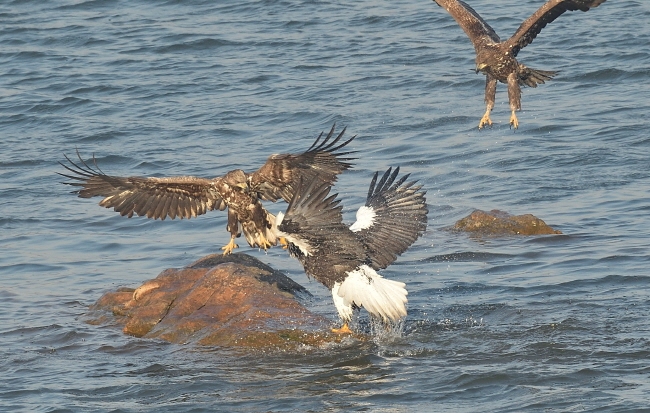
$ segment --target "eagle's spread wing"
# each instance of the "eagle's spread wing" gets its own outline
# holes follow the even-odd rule
[[[262,199],[276,201],[281,198],[288,202],[292,199],[298,184],[301,179],[308,184],[317,178],[322,182],[332,184],[336,181],[337,175],[353,166],[348,162],[355,159],[345,157],[354,151],[340,152],[340,150],[350,143],[356,136],[342,142],[345,128],[334,138],[335,124],[323,140],[323,132],[318,137],[312,146],[302,154],[283,154],[270,156],[265,164],[257,171],[251,174],[249,178],[251,190],[257,191]]]
[[[523,22],[513,36],[504,43],[511,48],[513,56],[516,56],[521,49],[531,43],[546,25],[552,22],[561,15],[567,11],[577,11],[575,10],[587,11],[591,8],[596,7],[607,0],[550,0],[537,10],[533,15]]]
[[[463,1],[459,0],[434,0],[437,4],[445,9],[456,21],[465,32],[472,42],[476,50],[481,46],[487,43],[499,43],[500,39],[494,30],[476,11]]]
[[[336,280],[337,275],[353,269],[364,261],[365,257],[363,246],[356,237],[342,221],[340,200],[336,199],[337,194],[329,195],[330,185],[316,178],[309,182],[299,181],[296,192],[290,202],[284,215],[279,214],[277,218],[279,234],[300,249],[300,254],[309,258],[308,262],[303,261],[306,271],[330,288]]]
[[[391,173],[391,167],[384,174],[377,184],[378,173],[375,173],[370,185],[367,200],[364,207],[361,207],[357,213],[357,221],[350,227],[364,242],[368,256],[374,269],[386,268],[418,238],[423,234],[426,228],[428,211],[425,198],[425,193],[415,181],[404,183],[410,177],[408,173],[395,182],[399,172],[399,166]]]
[[[110,176],[105,174],[95,165],[96,170],[84,162],[77,151],[80,163],[76,164],[66,156],[71,165],[60,164],[73,174],[59,174],[74,181],[64,183],[81,188],[73,192],[84,198],[99,196],[105,197],[98,205],[108,208],[113,208],[123,216],[131,217],[134,213],[151,218],[164,220],[168,215],[172,220],[176,217],[185,218],[195,217],[213,209],[225,210],[226,204],[216,189],[216,181],[188,176],[163,178],[123,177]]]
[[[344,233],[349,232],[347,228],[342,222],[342,218],[340,200],[336,200],[336,194],[329,196],[330,186],[316,179],[306,183],[301,179],[298,184],[296,190],[278,227],[279,230],[298,239],[303,239],[316,246],[325,242],[327,238],[338,232]]]

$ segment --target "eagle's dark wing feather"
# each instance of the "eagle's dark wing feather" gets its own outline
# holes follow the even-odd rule
[[[342,222],[342,218],[340,200],[336,200],[336,194],[329,196],[330,186],[314,178],[311,182],[299,181],[295,194],[290,201],[281,224],[277,227],[282,232],[306,239],[317,244],[324,242],[331,234],[350,232]]]
[[[323,140],[323,133],[320,134],[312,146],[302,154],[283,154],[270,156],[267,161],[260,169],[249,176],[251,190],[257,191],[262,199],[276,201],[281,198],[288,202],[292,199],[299,181],[311,182],[316,178],[330,185],[336,181],[337,175],[353,166],[348,162],[355,159],[344,156],[354,153],[353,151],[341,152],[342,148],[349,144],[356,136],[342,142],[345,128],[336,136],[334,134],[335,124]]]
[[[476,50],[481,46],[487,43],[499,43],[500,39],[494,30],[474,9],[464,2],[460,0],[434,0],[437,4],[445,9],[456,21],[465,32],[472,42]]]
[[[96,170],[88,165],[76,152],[81,163],[77,164],[64,155],[72,166],[59,163],[72,174],[58,173],[74,181],[65,184],[81,188],[74,191],[79,197],[86,198],[103,195],[104,199],[98,204],[107,208],[112,208],[123,216],[131,217],[134,213],[138,215],[156,219],[164,219],[168,216],[173,219],[177,216],[181,218],[191,218],[215,209],[224,210],[227,206],[215,187],[218,180],[212,180],[187,176],[163,178],[123,177],[110,176],[103,173],[97,166],[93,156]]]
[[[567,11],[574,11],[578,10],[585,11],[598,6],[607,0],[549,0],[524,22],[520,26],[512,37],[504,43],[511,49],[511,53],[516,56],[520,50],[532,42],[545,26],[553,21]]]
[[[399,166],[391,173],[391,167],[384,174],[377,184],[378,173],[375,173],[370,185],[367,200],[365,204],[365,211],[358,213],[357,218],[361,213],[372,214],[372,220],[360,225],[356,223],[350,227],[364,243],[373,268],[377,270],[385,268],[389,265],[415,241],[426,230],[428,210],[426,204],[425,193],[415,181],[406,182],[410,174],[405,175],[396,181],[399,171]]]
[[[303,255],[298,257],[307,273],[330,288],[344,277],[345,272],[350,271],[364,263],[366,255],[363,246],[355,235],[342,221],[340,201],[336,199],[337,194],[329,195],[330,186],[317,179],[307,183],[300,181],[278,228],[282,232],[291,236],[297,243],[310,250],[310,256]]]

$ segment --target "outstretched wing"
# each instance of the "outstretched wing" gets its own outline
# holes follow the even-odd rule
[[[317,178],[309,182],[299,181],[294,195],[290,201],[285,214],[280,213],[276,219],[278,222],[277,226],[281,236],[287,236],[289,241],[293,241],[298,246],[305,246],[303,253],[310,255],[318,249],[324,242],[340,233],[349,233],[354,240],[354,236],[342,222],[342,218],[340,200],[336,199],[337,194],[329,195],[330,187],[327,183],[323,183]]]
[[[216,187],[218,180],[211,180],[187,176],[165,178],[119,177],[106,175],[98,167],[93,157],[96,170],[88,165],[76,152],[81,163],[77,164],[64,155],[71,165],[60,164],[72,174],[57,173],[74,181],[63,183],[80,188],[74,191],[80,198],[88,198],[102,195],[104,199],[98,204],[107,208],[112,208],[123,216],[132,217],[134,213],[140,216],[164,220],[168,215],[172,220],[176,217],[187,218],[195,217],[215,209],[224,210],[226,205]]]
[[[515,57],[521,49],[531,43],[546,25],[552,22],[561,15],[567,11],[573,11],[580,10],[585,12],[592,8],[596,7],[607,0],[549,0],[532,15],[528,19],[523,22],[513,36],[504,43],[511,49],[511,52]]]
[[[337,194],[329,195],[330,186],[317,178],[309,182],[299,181],[295,194],[291,200],[285,214],[279,213],[276,220],[279,237],[284,237],[288,241],[290,250],[303,264],[307,273],[313,276],[331,289],[338,276],[353,269],[365,261],[365,251],[355,234],[342,222],[340,200],[336,199]],[[298,248],[300,251],[292,251],[291,248]]]
[[[353,151],[342,152],[340,151],[354,139],[356,135],[346,141],[341,141],[346,130],[345,128],[334,138],[335,124],[323,140],[323,132],[318,137],[312,146],[302,154],[283,154],[270,156],[267,161],[260,169],[249,176],[250,185],[252,190],[257,191],[262,199],[276,201],[281,198],[288,202],[292,199],[298,184],[301,179],[306,183],[310,183],[317,178],[321,181],[330,185],[336,181],[337,175],[353,166],[348,162],[355,159],[344,156],[354,153]]]
[[[434,0],[437,4],[445,9],[456,21],[470,39],[477,51],[483,45],[489,43],[499,43],[500,39],[494,30],[476,11],[463,1],[459,0]]]
[[[367,200],[364,206],[357,211],[357,220],[350,228],[363,240],[372,267],[377,270],[387,267],[419,237],[423,234],[426,228],[428,211],[425,198],[425,193],[415,181],[404,183],[410,177],[408,173],[395,182],[399,172],[399,166],[391,173],[391,167],[384,174],[377,184],[378,173],[375,173],[370,185]]]

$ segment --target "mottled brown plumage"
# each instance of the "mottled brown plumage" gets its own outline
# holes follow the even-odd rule
[[[290,202],[301,179],[316,180],[331,185],[336,181],[338,174],[351,167],[351,158],[344,157],[354,152],[341,152],[355,137],[341,141],[346,129],[334,136],[334,126],[324,138],[322,132],[308,150],[300,154],[290,154],[272,155],[260,169],[250,174],[238,169],[229,172],[223,176],[210,179],[187,176],[161,178],[149,177],[119,177],[103,174],[93,157],[94,168],[88,165],[77,152],[80,163],[75,163],[66,156],[71,165],[60,164],[73,174],[59,174],[74,181],[64,183],[81,188],[74,192],[83,198],[98,196],[105,197],[98,205],[111,208],[123,216],[131,217],[135,214],[155,219],[192,218],[212,210],[223,210],[228,208],[228,223],[227,228],[231,235],[230,242],[223,248],[227,254],[237,247],[234,240],[243,233],[250,246],[264,248],[278,244],[275,235],[271,229],[276,218],[263,207],[261,200],[276,201],[280,199]]]
[[[508,85],[508,94],[511,111],[510,125],[516,129],[519,123],[514,111],[521,109],[521,86],[535,87],[554,77],[558,72],[537,70],[529,68],[517,61],[516,57],[521,49],[532,42],[545,26],[567,11],[587,11],[602,4],[606,0],[549,0],[530,17],[523,22],[511,38],[502,42],[494,30],[467,4],[460,0],[432,0],[440,6],[446,9],[465,32],[473,43],[476,54],[476,72],[483,72],[486,76],[485,98],[486,106],[486,111],[479,124],[479,129],[487,125],[492,125],[489,115],[494,105],[497,80]]]

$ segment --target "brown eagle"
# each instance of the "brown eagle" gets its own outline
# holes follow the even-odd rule
[[[510,126],[518,129],[518,121],[514,111],[521,109],[521,86],[535,87],[554,77],[558,72],[531,69],[517,61],[516,57],[520,50],[532,42],[545,26],[567,11],[586,11],[601,4],[607,0],[549,0],[531,16],[523,22],[511,38],[502,42],[492,27],[485,22],[474,9],[461,0],[432,0],[440,6],[446,9],[465,32],[473,43],[476,54],[476,73],[481,72],[486,75],[485,100],[487,108],[479,124],[479,129],[483,128],[486,124],[491,126],[492,122],[489,116],[494,105],[497,80],[508,85],[508,95],[511,111]]]
[[[156,178],[152,177],[121,177],[106,175],[98,167],[93,157],[94,168],[88,165],[77,152],[80,163],[75,163],[64,155],[71,165],[60,164],[73,174],[58,173],[74,181],[63,183],[82,188],[72,192],[83,198],[98,196],[105,197],[98,205],[111,208],[123,216],[132,217],[134,213],[140,216],[163,220],[167,217],[192,218],[214,209],[223,210],[228,208],[228,220],[227,229],[231,235],[230,242],[222,248],[226,256],[236,247],[235,238],[243,233],[250,246],[266,249],[278,243],[272,228],[276,218],[263,207],[261,200],[276,201],[280,199],[290,202],[301,180],[313,180],[331,185],[336,181],[337,175],[351,167],[352,158],[345,157],[354,151],[341,152],[355,137],[342,141],[345,128],[335,137],[334,125],[324,139],[322,132],[309,149],[301,154],[287,154],[271,155],[261,169],[249,174],[240,169],[232,170],[223,176],[210,179],[187,176]]]
[[[342,222],[342,208],[336,194],[330,195],[331,186],[318,180],[306,181],[299,186],[285,213],[279,213],[274,228],[278,238],[286,247],[291,255],[300,261],[308,275],[313,277],[331,290],[334,303],[343,324],[342,328],[332,330],[338,333],[350,333],[348,325],[355,309],[363,307],[373,316],[385,322],[396,321],[406,315],[407,292],[404,283],[383,278],[377,271],[386,268],[418,238],[426,231],[428,211],[425,198],[425,192],[415,181],[407,182],[408,173],[396,181],[399,171],[398,166],[394,171],[390,167],[378,181],[378,172],[372,179],[365,204],[357,211],[355,224],[348,226]]]

